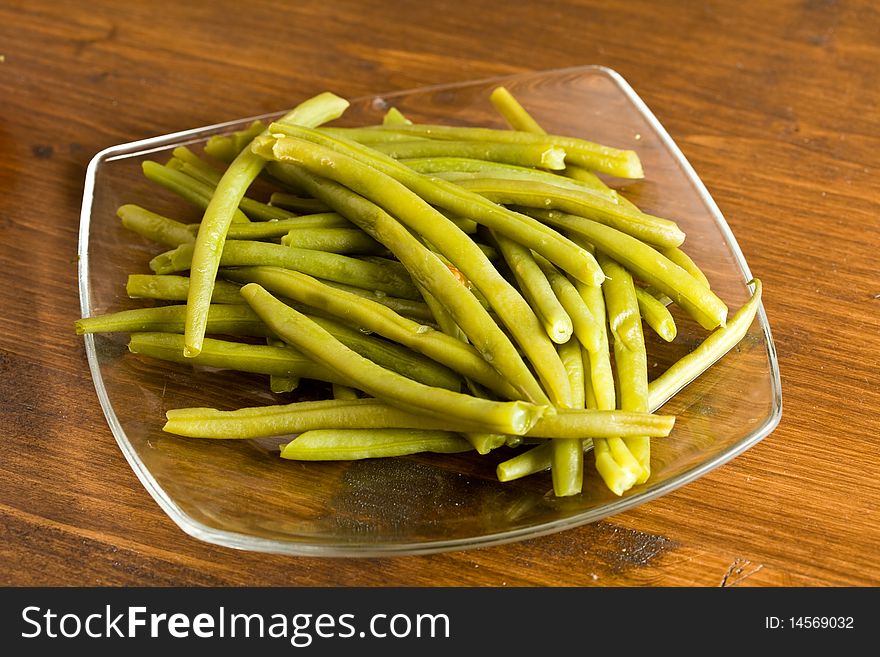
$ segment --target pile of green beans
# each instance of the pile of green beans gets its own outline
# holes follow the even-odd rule
[[[277,122],[210,138],[202,149],[178,146],[167,161],[143,161],[145,178],[202,211],[201,221],[190,224],[129,202],[117,210],[123,227],[158,246],[148,274],[132,273],[124,283],[128,297],[144,300],[144,307],[77,319],[76,333],[126,333],[136,357],[263,375],[278,404],[227,411],[204,408],[168,409],[165,432],[198,440],[278,437],[280,458],[304,461],[397,457],[422,452],[445,453],[474,452],[503,482],[547,471],[556,496],[582,495],[584,478],[598,476],[617,496],[650,480],[653,439],[670,439],[676,418],[656,410],[739,343],[751,326],[760,303],[761,283],[754,279],[752,297],[731,316],[704,273],[682,248],[687,236],[672,219],[643,212],[602,177],[641,178],[645,174],[637,153],[569,136],[548,134],[506,89],[498,87],[488,99],[511,129],[419,125],[392,107],[379,125],[344,128],[323,125],[341,116],[349,103],[328,92],[307,100]],[[696,348],[649,382],[646,329],[668,342],[676,341],[677,326],[671,303],[708,332]],[[323,401],[299,401],[304,380],[327,394]]]

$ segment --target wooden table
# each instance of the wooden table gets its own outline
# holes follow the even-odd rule
[[[876,256],[880,245],[880,13],[872,2],[565,2],[445,3],[381,1],[66,3],[36,0],[0,4],[0,373],[0,585],[469,585],[482,586],[641,585],[751,586],[880,584],[880,437],[880,281]],[[334,560],[245,553],[197,542],[179,530],[144,491],[116,446],[95,395],[81,339],[72,334],[72,321],[79,313],[76,279],[78,213],[86,164],[97,151],[113,144],[283,108],[325,88],[347,96],[581,64],[604,64],[620,72],[651,107],[703,179],[729,222],[754,273],[762,278],[783,379],[784,417],[770,437],[730,463],[667,496],[596,524],[505,546],[416,557]]]

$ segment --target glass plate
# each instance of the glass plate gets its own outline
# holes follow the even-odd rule
[[[269,392],[266,378],[178,366],[128,354],[125,335],[85,335],[87,356],[101,406],[122,452],[147,491],[182,530],[204,541],[242,549],[313,556],[370,556],[423,553],[468,548],[524,539],[592,522],[656,498],[703,475],[748,449],[773,430],[781,417],[781,390],[776,357],[764,308],[739,346],[665,405],[663,412],[675,414],[678,420],[670,438],[653,440],[651,480],[618,498],[607,490],[589,466],[582,495],[555,499],[548,472],[506,484],[495,481],[495,464],[513,453],[503,449],[487,455],[431,455],[337,463],[300,463],[281,460],[276,453],[281,440],[213,441],[179,438],[161,432],[166,409],[206,405],[223,409],[290,401]],[[676,220],[688,235],[684,248],[706,272],[719,296],[735,311],[748,297],[749,269],[729,227],[690,164],[642,100],[616,71],[590,66],[448,85],[356,99],[340,124],[376,123],[392,104],[416,121],[505,126],[488,101],[489,92],[498,84],[506,85],[549,132],[577,136],[638,151],[646,172],[645,180],[615,185],[646,211]],[[179,218],[199,220],[198,214],[145,180],[140,169],[144,159],[165,160],[178,144],[200,145],[211,135],[243,128],[254,119],[245,119],[111,147],[97,154],[88,167],[82,207],[79,252],[79,282],[83,317],[144,305],[125,296],[126,274],[147,271],[147,261],[162,249],[125,231],[114,213],[119,204],[135,202]],[[654,375],[691,349],[706,333],[678,314],[679,335],[672,345],[649,339],[649,365]]]

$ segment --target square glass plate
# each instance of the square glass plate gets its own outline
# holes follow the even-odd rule
[[[748,449],[773,430],[781,417],[781,391],[777,360],[763,307],[746,337],[736,348],[661,409],[678,417],[672,436],[653,441],[651,480],[616,498],[588,466],[582,495],[555,499],[549,472],[504,484],[495,480],[495,464],[513,453],[503,448],[483,457],[472,454],[419,456],[346,462],[289,462],[277,457],[280,440],[214,441],[179,438],[162,432],[165,410],[178,407],[206,406],[224,409],[291,401],[269,392],[266,378],[173,365],[128,354],[125,335],[85,335],[87,355],[98,397],[118,445],[147,491],[182,530],[204,541],[242,549],[311,556],[374,556],[436,552],[520,540],[592,522],[656,498],[703,475]],[[676,220],[688,236],[683,248],[706,272],[714,289],[734,312],[748,297],[749,269],[730,229],[698,176],[653,114],[620,75],[606,68],[589,66],[427,88],[355,99],[340,125],[377,123],[392,104],[416,121],[507,127],[490,105],[488,95],[496,85],[504,84],[549,132],[580,137],[639,152],[647,175],[643,181],[610,181],[647,212]],[[181,219],[199,220],[198,213],[147,181],[140,171],[144,159],[166,160],[174,147],[185,144],[198,148],[210,136],[248,126],[251,118],[111,147],[95,155],[88,168],[82,207],[79,252],[79,282],[83,317],[144,305],[125,296],[125,280],[128,273],[148,272],[147,261],[162,249],[125,231],[115,214],[118,205],[134,202]],[[679,335],[671,345],[647,338],[652,378],[707,335],[678,313]]]

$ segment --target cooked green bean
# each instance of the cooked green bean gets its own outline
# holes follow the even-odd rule
[[[553,445],[558,441],[554,440],[541,443],[530,448],[511,458],[501,462],[496,467],[496,477],[501,482],[508,482],[551,469],[553,462]],[[581,441],[584,453],[593,450],[593,440],[588,438]]]
[[[496,324],[473,294],[460,284],[452,272],[403,225],[378,206],[336,182],[320,178],[298,167],[288,167],[287,174],[314,196],[320,198],[350,219],[379,242],[389,248],[408,269],[414,279],[443,305],[486,360],[518,390],[524,398],[537,403],[548,403],[547,396],[506,335]]]
[[[677,328],[673,317],[665,305],[643,288],[637,287],[635,290],[640,314],[646,323],[664,340],[671,343],[675,339],[677,332]]]
[[[269,387],[271,392],[277,394],[282,394],[291,392],[299,386],[300,380],[299,376],[293,375],[285,375],[269,374]],[[266,338],[267,346],[278,347],[286,347],[286,343],[271,336]],[[333,383],[334,388],[338,385]]]
[[[186,224],[149,211],[139,206],[131,204],[119,206],[117,214],[126,228],[144,237],[173,248],[181,244],[194,242],[195,237]]]
[[[412,121],[405,116],[399,109],[391,106],[383,117],[383,125],[407,125],[412,124]]]
[[[424,323],[430,323],[434,321],[433,315],[425,302],[389,296],[385,294],[348,285],[333,281],[321,280],[322,283],[330,287],[348,292],[357,296],[371,300],[394,311],[404,317]]]
[[[606,308],[602,289],[584,285],[575,280],[575,286],[591,316],[598,319],[591,327],[590,338],[597,337],[597,345],[594,350],[590,350],[590,344],[586,344],[582,353],[585,371],[589,372],[589,376],[585,376],[585,397],[589,408],[608,410],[616,408],[616,391],[610,356],[610,347],[607,333]],[[596,437],[593,442],[596,469],[610,490],[620,496],[634,485],[643,472],[642,468],[620,436],[603,438]]]
[[[685,235],[674,222],[647,214],[618,203],[614,203],[597,194],[563,188],[533,180],[508,180],[492,178],[457,180],[458,185],[499,204],[514,205],[547,210],[553,209],[594,220],[623,232],[648,244],[664,247],[677,246],[684,241]]]
[[[186,338],[184,352],[188,356],[194,356],[199,353],[204,335],[211,293],[220,263],[229,226],[238,207],[249,187],[265,166],[266,161],[247,148],[237,154],[223,175],[205,211],[196,240],[192,260],[191,283],[187,306]],[[282,118],[279,124],[298,123],[311,126],[316,126],[340,116],[349,105],[347,101],[329,93],[323,93],[302,103]]]
[[[366,334],[333,318],[304,313],[306,318],[328,333],[346,347],[383,368],[429,386],[460,392],[462,380],[460,375],[434,360],[397,343]]]
[[[616,204],[619,196],[616,191],[604,186],[600,188],[557,174],[538,169],[468,158],[450,157],[430,157],[426,158],[400,159],[400,161],[419,173],[439,177],[453,181],[462,179],[485,178],[493,178],[517,180],[534,180],[576,191],[598,192]]]
[[[183,333],[187,306],[181,304],[151,308],[141,308],[94,316],[80,319],[75,322],[75,330],[78,335],[90,333],[141,332],[154,332]],[[236,336],[266,337],[270,333],[265,325],[248,305],[223,305],[211,304],[208,309],[206,325],[208,333]]]
[[[568,341],[573,331],[572,320],[558,299],[545,274],[536,262],[536,257],[530,250],[500,234],[493,234],[502,254],[517,282],[521,291],[534,310],[552,341],[558,344],[562,344]]]
[[[355,389],[339,384],[333,384],[332,389],[333,399],[340,400],[354,400],[359,398],[359,394]]]
[[[375,290],[399,297],[418,300],[419,293],[409,278],[397,269],[347,256],[268,243],[244,240],[229,240],[221,251],[220,264],[224,267],[263,265],[287,268],[323,278]],[[186,244],[154,257],[150,262],[151,269],[158,274],[166,274],[191,269],[190,296],[192,291],[194,264],[194,245]]]
[[[762,285],[760,279],[753,279],[750,283],[754,288],[751,298],[736,312],[725,327],[717,329],[708,336],[691,352],[680,359],[649,384],[649,407],[655,409],[661,406],[675,394],[699,376],[741,341],[747,332],[760,306],[762,290]]]
[[[408,378],[425,384],[450,390],[459,390],[461,381],[459,376],[436,362],[399,345],[367,336],[356,330],[324,317],[308,316],[311,321],[317,324],[348,348],[386,368]],[[157,308],[140,309],[80,320],[77,329],[77,333],[116,332],[162,334],[168,336],[182,333],[184,328],[185,307],[181,305]],[[270,332],[256,314],[247,306],[211,306],[209,312],[208,333],[221,334],[271,337]],[[234,367],[229,360],[228,368],[267,374],[286,375],[282,370],[265,371],[248,367]],[[254,349],[253,353],[275,354],[266,349]],[[237,347],[229,347],[233,354],[242,351]],[[164,344],[171,344],[174,338],[166,337]],[[179,342],[179,355],[182,359],[182,342]],[[343,379],[338,377],[331,379],[321,378],[328,381]],[[302,374],[302,378],[317,378]],[[265,345],[247,345],[257,347]]]
[[[352,228],[352,223],[336,213],[329,212],[297,216],[282,220],[260,221],[243,224],[231,224],[226,239],[241,240],[256,240],[281,237],[294,229],[315,229]]]
[[[209,138],[204,148],[206,154],[228,164],[232,162],[235,158],[251,141],[265,130],[266,126],[261,120],[254,120],[248,128],[237,131],[229,135],[214,135]]]
[[[247,284],[242,289],[242,294],[261,319],[280,337],[316,361],[332,369],[353,382],[356,387],[372,395],[386,399],[392,404],[421,413],[449,419],[454,418],[473,424],[476,430],[522,435],[549,409],[526,402],[494,402],[418,383],[392,372],[353,352],[308,318],[276,299],[257,284]]]
[[[131,334],[129,345],[130,352],[168,361],[258,374],[296,377],[323,381],[347,383],[346,379],[333,370],[317,363],[292,348],[234,342],[205,337],[202,350],[197,357],[183,357],[184,338],[182,334],[144,332]]]
[[[246,439],[293,434],[312,429],[364,429],[387,428],[439,429],[460,432],[470,428],[470,423],[452,415],[442,417],[409,411],[374,398],[362,398],[355,400],[329,400],[242,408],[230,411],[222,411],[211,408],[184,408],[167,410],[164,431],[188,437],[223,439]],[[675,424],[674,416],[616,411],[573,410],[559,409],[555,415],[544,415],[525,435],[530,438],[590,438],[620,435],[649,435],[653,437],[667,437]]]
[[[312,214],[328,212],[329,208],[318,199],[306,198],[282,192],[273,192],[270,198],[270,205],[279,207],[298,212],[306,212]]]
[[[552,458],[551,475],[555,495],[560,497],[573,495],[581,493],[583,482],[583,440],[579,438],[552,440]],[[585,403],[585,377],[580,345],[575,338],[557,347],[561,359],[568,374],[573,392],[570,408],[583,410]]]
[[[276,158],[304,166],[314,173],[328,177],[365,196],[427,239],[464,274],[486,298],[530,360],[552,400],[564,403],[571,393],[564,370],[550,341],[531,308],[515,288],[504,279],[471,239],[423,199],[394,179],[355,159],[316,144],[295,138],[284,138],[268,144]],[[400,253],[391,249],[399,258]]]
[[[535,261],[544,274],[551,287],[552,291],[571,320],[573,332],[581,344],[591,352],[597,351],[600,347],[599,326],[598,322],[603,320],[597,320],[588,308],[576,286],[566,277],[556,269],[554,265],[539,255],[535,255]]]
[[[150,160],[142,162],[142,170],[147,178],[171,191],[198,208],[203,210],[207,208],[211,199],[211,187],[194,179],[180,171],[175,170]],[[237,206],[232,212],[231,221],[245,223],[250,221],[249,217]]]
[[[710,288],[710,282],[704,273],[688,255],[679,248],[673,247],[671,248],[661,249],[660,252],[670,260],[682,268],[707,287]]]
[[[466,432],[461,435],[471,448],[481,455],[485,455],[492,451],[505,445],[508,437],[504,434],[480,432]]]
[[[617,230],[585,218],[555,211],[529,210],[531,214],[555,226],[582,236],[643,280],[651,284],[670,297],[705,328],[711,330],[718,326],[723,326],[726,320],[727,307],[715,294],[683,269],[643,242]]]
[[[490,100],[494,107],[505,119],[514,130],[540,135],[547,135],[546,131],[539,124],[520,104],[512,94],[505,87],[498,87],[490,94]],[[595,190],[613,194],[616,201],[617,194],[605,185],[600,178],[590,171],[580,166],[567,165],[562,174],[579,183],[584,184]]]
[[[597,257],[608,277],[603,285],[609,325],[613,338],[613,348],[618,384],[618,407],[623,410],[648,411],[648,388],[647,359],[639,309],[632,277],[624,267],[600,252]],[[630,437],[625,440],[627,446],[644,470],[637,483],[644,483],[650,475],[650,439],[646,437]]]
[[[510,92],[504,86],[499,86],[492,91],[489,97],[490,102],[514,130],[542,135],[548,134],[533,117],[524,109]]]
[[[185,176],[190,180],[179,179],[175,184],[179,184],[182,189],[193,196],[199,206],[206,206],[210,199],[216,186],[216,182],[212,182],[205,174],[188,163],[173,158],[165,165],[166,169]],[[297,216],[286,209],[270,205],[245,196],[240,201],[239,208],[249,219],[262,222],[281,221]],[[317,206],[316,211],[321,209]]]
[[[296,438],[282,447],[280,456],[286,459],[306,461],[347,460],[400,456],[424,452],[445,453],[458,453],[472,450],[471,445],[458,434],[446,431],[433,430],[391,429],[325,429],[304,431]]]
[[[321,145],[370,165],[374,169],[398,181],[432,205],[446,210],[455,215],[468,218],[499,232],[543,255],[576,278],[590,284],[600,285],[603,276],[593,257],[579,248],[564,236],[528,216],[514,212],[479,195],[468,191],[453,183],[421,175],[396,160],[360,144],[331,137],[323,133],[298,127],[272,124],[272,134],[285,134]]]
[[[291,229],[282,239],[282,245],[305,249],[310,249],[342,254],[381,254],[387,251],[384,247],[358,228],[325,228],[297,227]]]
[[[397,132],[415,136],[447,140],[471,140],[481,142],[497,142],[527,144],[542,144],[559,147],[565,150],[567,162],[592,170],[623,178],[642,178],[644,174],[638,156],[634,151],[612,148],[572,137],[534,134],[526,132],[506,130],[421,124],[410,125],[376,126],[368,129]]]
[[[424,142],[433,141],[428,138],[405,134],[392,131],[378,131],[362,127],[336,127],[330,126],[319,128],[319,131],[333,137],[336,137],[357,142],[365,145],[374,146],[378,144],[419,141]],[[411,125],[411,122],[405,125]]]
[[[396,159],[411,158],[446,157],[456,157],[476,159],[526,167],[537,167],[553,170],[562,170],[565,166],[565,151],[557,147],[550,147],[540,144],[521,144],[463,141],[417,140],[419,141],[395,141],[371,144],[373,148]]]
[[[471,378],[509,399],[519,398],[516,390],[487,363],[473,347],[424,325],[414,322],[375,302],[328,286],[314,278],[294,271],[268,267],[241,268],[229,273],[236,281],[257,283],[269,291],[321,310],[344,320],[350,324],[383,336],[437,361],[466,377]]]
[[[171,301],[186,301],[189,287],[189,278],[184,276],[130,274],[127,281],[126,292],[130,298],[146,298]],[[212,294],[212,304],[245,304],[239,293],[239,286],[227,281],[217,281]]]
[[[222,172],[216,169],[202,159],[195,153],[186,146],[179,146],[172,151],[172,156],[181,162],[179,163],[189,165],[185,172],[192,177],[195,177],[210,185],[215,187],[222,177]]]

